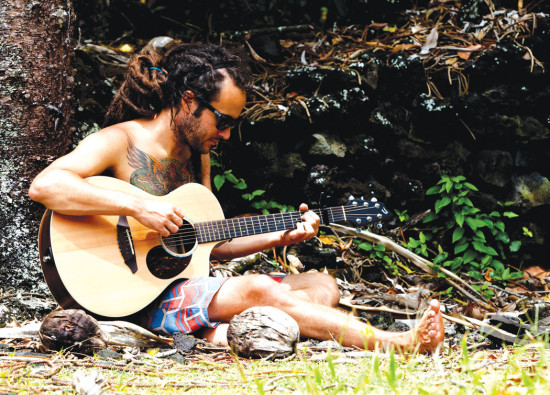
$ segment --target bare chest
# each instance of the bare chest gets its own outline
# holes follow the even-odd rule
[[[121,158],[117,167],[114,172],[114,177],[124,180],[141,189],[151,194],[159,196],[165,195],[180,186],[190,182],[197,182],[194,169],[191,160],[183,161],[173,158],[167,158],[156,155],[139,148],[129,142],[126,158]]]

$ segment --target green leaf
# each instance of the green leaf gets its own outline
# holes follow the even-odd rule
[[[485,267],[491,262],[492,258],[490,255],[486,255],[482,258],[481,263],[483,267]]]
[[[366,251],[372,251],[373,247],[372,244],[363,242],[358,245],[357,248]]]
[[[420,232],[419,235],[419,239],[421,243],[426,243],[427,239],[426,240],[426,235],[422,232]]]
[[[221,175],[216,175],[214,178],[214,184],[217,190],[219,191],[221,187],[222,187],[225,182],[225,177]]]
[[[469,249],[464,253],[463,259],[465,264],[472,262],[473,260],[477,258],[478,254],[475,250]]]
[[[465,218],[465,222],[469,225],[472,230],[476,231],[478,228],[485,227],[488,225],[483,221],[479,219],[470,217]]]
[[[450,204],[451,202],[451,198],[447,196],[446,196],[441,199],[436,201],[435,206],[435,212],[437,213],[444,207]]]
[[[469,271],[467,274],[473,278],[479,281],[484,281],[483,276],[480,272],[476,271]]]
[[[495,249],[489,246],[487,246],[478,242],[473,242],[473,248],[479,252],[480,252],[494,256],[497,256],[498,254]]]
[[[451,180],[448,180],[445,185],[445,189],[447,193],[450,193],[451,189],[452,191],[453,185],[453,184]]]
[[[460,212],[456,212],[458,213],[454,213],[456,223],[461,227],[462,227],[464,222],[465,216],[464,218],[464,213]]]
[[[501,216],[499,212],[495,211],[494,211],[490,213],[489,216],[494,217],[499,217]]]
[[[510,280],[511,279],[515,279],[520,278],[523,276],[523,272],[514,272],[509,275]]]
[[[376,246],[374,248],[375,251],[383,252],[386,251],[385,246],[382,244],[376,244]]]
[[[438,254],[433,260],[433,264],[439,264],[448,258],[448,253],[440,253],[442,254]]]
[[[477,186],[476,188],[473,184],[466,182],[465,181],[464,186],[471,190],[476,191],[478,191]]]
[[[505,230],[505,226],[503,222],[499,221],[495,223],[495,227],[501,231],[504,232]]]
[[[437,186],[435,186],[430,188],[426,191],[426,195],[433,195],[438,194],[441,190],[441,188]]]
[[[510,239],[508,235],[504,232],[499,232],[499,233],[495,235],[495,240],[499,241],[503,243],[508,244],[510,241]]]
[[[463,252],[469,247],[469,243],[467,242],[463,242],[465,243],[457,244],[459,245],[455,246],[454,251],[455,254],[459,254]]]
[[[452,236],[452,243],[454,243],[461,239],[463,236],[465,229],[461,227],[459,227],[455,229]]]
[[[498,274],[506,270],[505,269],[504,265],[501,261],[494,259],[491,264],[491,265],[495,270]],[[509,273],[509,269],[507,267],[506,269]],[[508,277],[509,279],[509,276]]]
[[[476,240],[481,242],[485,242],[486,240],[485,234],[480,230],[479,229],[474,232],[476,236],[475,238]]]
[[[462,266],[463,261],[462,258],[458,257],[451,262],[451,271],[455,271],[461,266]]]
[[[516,252],[520,249],[521,245],[521,241],[514,241],[510,244],[510,248],[509,246],[511,252]]]
[[[243,179],[239,179],[237,183],[232,186],[236,189],[242,190],[247,188],[247,184],[246,183]]]
[[[438,218],[438,217],[434,212],[430,211],[426,217],[424,218],[423,223],[427,223],[432,221]]]
[[[517,215],[516,213],[507,211],[503,213],[503,216],[509,218],[514,218],[518,217],[518,213]]]

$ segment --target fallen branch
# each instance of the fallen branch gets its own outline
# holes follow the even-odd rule
[[[171,345],[172,339],[158,336],[134,324],[123,321],[99,321],[100,329],[107,335],[107,344],[111,345],[135,347],[165,347]],[[25,338],[38,339],[41,323],[35,322],[22,327],[4,328],[0,328],[0,339],[21,339]]]
[[[348,300],[344,299],[340,299],[339,304],[350,308],[353,310],[373,311],[382,312],[387,312],[392,314],[415,315],[419,312],[415,310],[401,310],[393,309],[386,307],[375,307],[363,305],[353,304]]]
[[[374,243],[381,244],[388,249],[393,251],[406,258],[419,268],[428,273],[434,275],[433,263],[422,257],[403,247],[386,237],[372,233],[367,230],[360,230],[332,223],[329,225],[336,231],[364,239]],[[447,276],[445,280],[465,296],[486,309],[494,309],[484,301],[482,295],[469,284],[453,273],[444,268],[438,269]],[[457,282],[463,284],[464,288],[458,285]]]

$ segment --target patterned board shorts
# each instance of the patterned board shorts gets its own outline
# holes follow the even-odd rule
[[[224,283],[229,278],[209,277],[201,277],[182,281],[174,284],[170,287],[147,309],[146,314],[145,326],[150,330],[160,333],[170,335],[177,333],[189,334],[203,328],[216,328],[221,323],[215,322],[210,322],[208,315],[208,307],[212,299]],[[284,275],[275,274],[269,276],[279,283],[283,280]]]

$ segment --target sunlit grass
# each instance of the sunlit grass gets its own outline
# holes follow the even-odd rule
[[[419,356],[401,355],[392,352],[350,353],[332,352],[311,354],[299,353],[293,360],[283,361],[245,360],[224,354],[213,357],[206,354],[186,364],[154,357],[138,358],[131,362],[107,361],[96,358],[84,359],[73,359],[56,355],[51,357],[51,364],[19,361],[4,357],[0,362],[0,392],[15,393],[73,393],[72,381],[76,374],[90,375],[95,371],[104,382],[107,391],[113,393],[141,394],[190,393],[250,393],[259,394],[281,392],[316,394],[364,393],[381,394],[393,393],[402,394],[533,394],[550,393],[548,351],[539,343],[517,348],[505,348],[494,350],[469,351],[464,341],[454,350],[444,350],[439,356]]]

